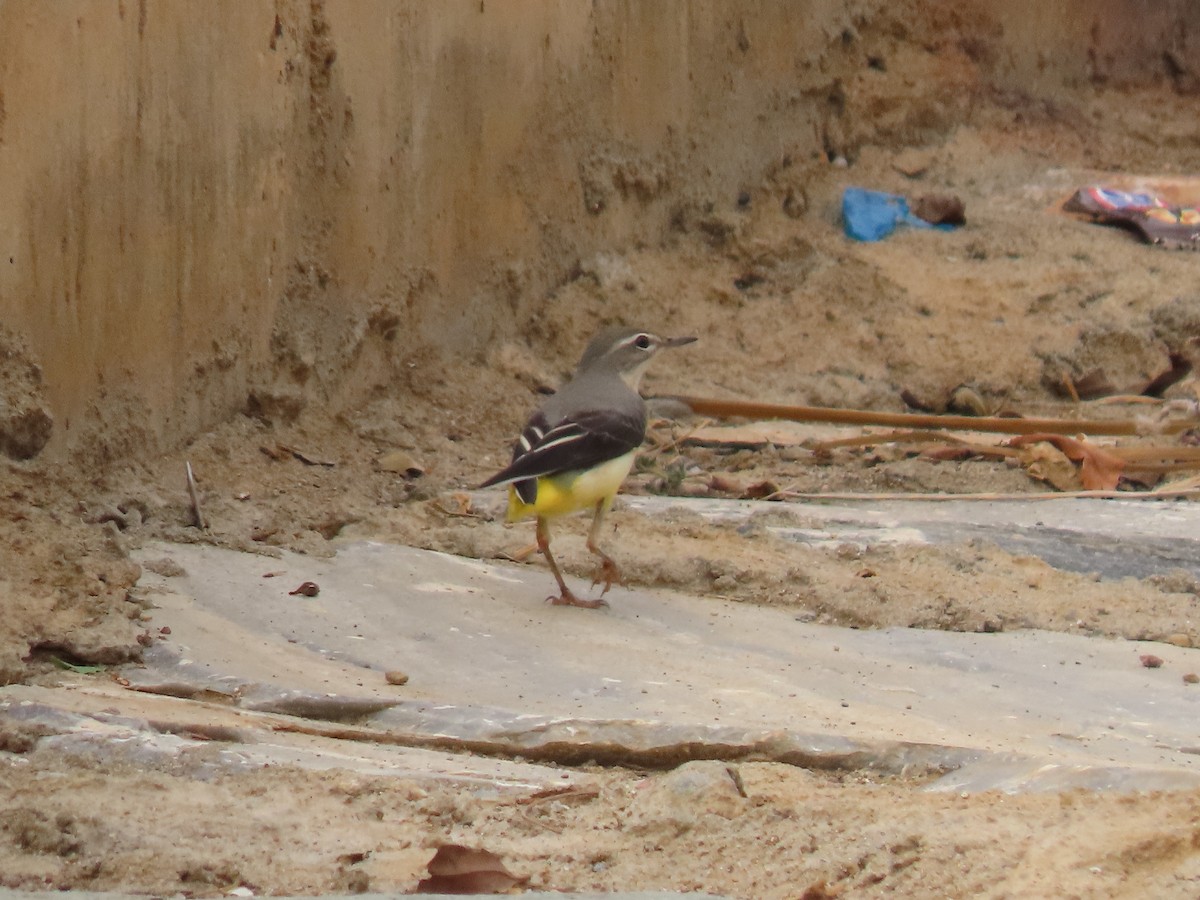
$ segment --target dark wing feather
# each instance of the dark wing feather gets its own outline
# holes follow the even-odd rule
[[[523,502],[532,503],[536,498],[536,478],[566,471],[590,468],[623,455],[641,445],[645,435],[645,418],[640,413],[598,410],[578,412],[550,428],[540,411],[530,419],[514,449],[511,464],[487,480],[481,487],[513,482]]]

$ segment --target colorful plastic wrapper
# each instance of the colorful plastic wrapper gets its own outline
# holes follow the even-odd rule
[[[1168,248],[1200,250],[1200,208],[1194,205],[1178,205],[1170,203],[1160,195],[1147,191],[1125,191],[1101,185],[1093,185],[1078,189],[1063,205],[1063,211],[1087,215],[1100,222],[1117,225],[1130,229],[1147,242]]]

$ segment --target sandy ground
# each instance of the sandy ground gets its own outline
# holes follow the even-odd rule
[[[864,145],[848,166],[783,158],[741,196],[681,210],[676,229],[662,244],[586,260],[525,323],[525,338],[460,365],[429,355],[406,367],[405,377],[362,408],[336,414],[313,406],[293,424],[239,418],[165,457],[100,469],[7,463],[0,470],[0,537],[10,547],[0,584],[9,601],[0,628],[0,678],[53,684],[51,657],[102,666],[137,658],[149,624],[126,595],[140,573],[127,552],[148,538],[213,542],[267,554],[277,547],[330,555],[341,538],[380,538],[486,558],[516,554],[533,536],[529,526],[504,527],[488,503],[465,504],[462,493],[499,468],[528,409],[573,366],[586,336],[607,322],[629,321],[701,341],[661,359],[646,380],[646,391],[902,411],[901,392],[942,410],[962,385],[982,410],[1044,415],[1134,415],[1147,407],[1077,406],[1050,389],[1065,370],[1077,379],[1099,366],[1118,389],[1135,388],[1169,367],[1168,353],[1200,334],[1195,254],[1147,248],[1125,233],[1065,218],[1050,208],[1098,171],[1185,173],[1200,166],[1200,143],[1179,124],[1194,121],[1194,100],[1166,90],[1134,93],[1080,91],[1052,104],[992,96],[943,139],[913,151]],[[433,846],[446,840],[490,849],[533,885],[554,889],[700,889],[739,897],[918,896],[1180,896],[1200,894],[1200,795],[924,795],[917,784],[754,763],[737,766],[742,788],[716,777],[680,790],[680,772],[590,771],[596,788],[556,797],[480,800],[453,789],[290,770],[238,773],[202,782],[177,773],[61,759],[13,726],[0,735],[0,884],[33,888],[87,888],[212,895],[242,884],[258,892],[412,889]],[[606,539],[630,583],[787,606],[816,621],[866,628],[895,625],[964,630],[1034,627],[1121,638],[1200,642],[1199,585],[1186,574],[1106,583],[981,545],[815,550],[682,516],[653,521],[618,507]],[[844,448],[823,457],[800,445],[741,450],[687,442],[699,421],[661,422],[628,490],[731,495],[762,481],[800,491],[1033,493],[1047,489],[1020,467],[994,461],[932,461],[908,447]],[[965,201],[969,226],[949,234],[905,230],[879,245],[854,245],[840,234],[837,199],[847,183],[913,193],[953,192]],[[571,578],[589,575],[582,520],[558,527],[559,557]],[[194,528],[182,478],[185,460],[195,468],[210,533]],[[1195,397],[1187,380],[1168,396]]]

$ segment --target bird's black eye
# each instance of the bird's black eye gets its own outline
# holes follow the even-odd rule
[[[649,336],[645,334],[639,334],[633,342],[638,349],[646,350],[650,348],[651,344],[651,340]]]

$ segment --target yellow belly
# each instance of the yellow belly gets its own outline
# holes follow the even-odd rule
[[[604,501],[606,510],[632,467],[636,450],[589,470],[568,472],[539,478],[536,502],[532,504],[523,503],[510,485],[507,520],[511,522],[528,516],[553,517],[565,515],[578,510],[594,507],[598,502]]]

